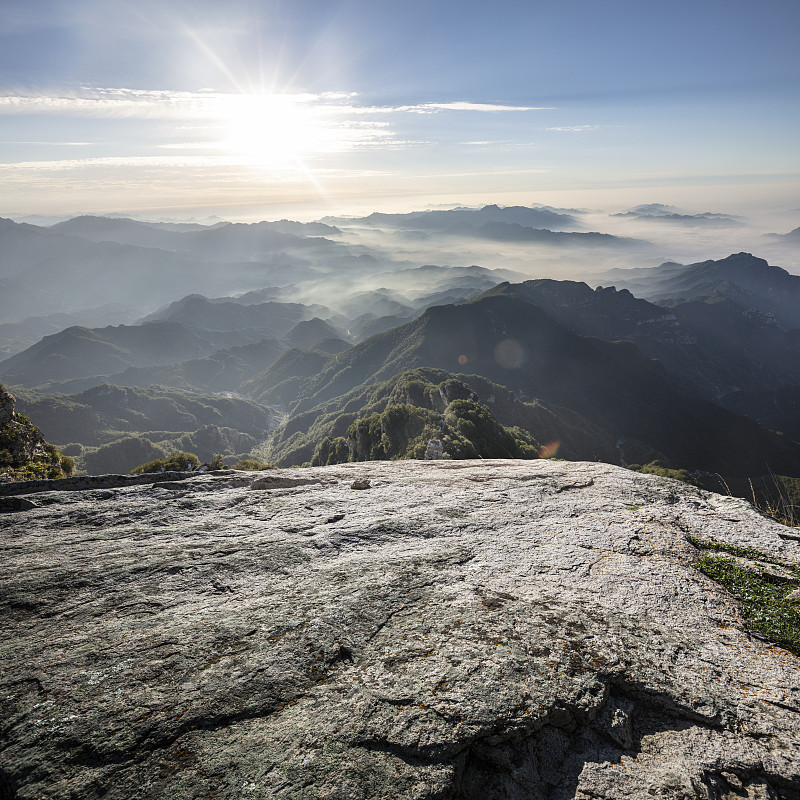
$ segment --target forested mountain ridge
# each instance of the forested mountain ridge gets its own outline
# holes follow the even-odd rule
[[[45,413],[45,427],[59,425],[55,441],[80,447],[81,459],[124,438],[148,435],[150,444],[218,442],[225,451],[241,455],[248,442],[264,458],[284,464],[310,462],[324,439],[347,440],[348,458],[360,458],[366,452],[394,458],[424,446],[419,422],[432,412],[454,420],[455,411],[396,398],[397,387],[418,379],[430,387],[462,380],[474,396],[458,400],[485,406],[492,419],[473,408],[475,431],[520,428],[516,441],[539,450],[555,442],[569,458],[600,458],[622,464],[657,459],[670,466],[720,472],[732,477],[775,472],[798,475],[792,388],[800,384],[800,334],[782,309],[799,279],[746,253],[720,260],[692,265],[666,264],[654,270],[614,271],[611,276],[685,292],[661,304],[621,288],[545,278],[511,283],[514,273],[477,267],[408,266],[383,273],[370,284],[354,277],[364,264],[351,265],[339,281],[339,292],[326,282],[325,303],[313,302],[308,283],[275,285],[237,295],[188,294],[143,318],[138,325],[66,328],[0,363],[0,375],[34,405],[44,391],[64,394],[64,416]],[[131,221],[82,217],[48,231],[31,226],[6,226],[16,237],[66,237],[65,231],[91,231],[96,245],[110,238],[167,242],[217,242],[234,237],[238,248],[259,248],[288,236],[336,232],[332,229],[286,225],[149,227]],[[225,393],[252,398],[270,421],[256,429],[237,418],[193,419],[191,414],[160,423],[150,412],[131,421],[116,413],[100,419],[82,394],[105,383],[173,394],[166,406],[192,404],[195,394]],[[391,218],[400,228],[422,219],[427,226],[520,225],[539,209],[487,207]],[[417,432],[374,447],[348,432],[366,419],[394,434],[406,423]],[[460,442],[467,425],[463,415],[445,427]],[[565,229],[581,228],[580,213],[560,215]],[[788,435],[780,436],[739,415],[741,411]],[[360,224],[389,224],[377,216]],[[406,410],[384,417],[395,404]],[[777,298],[776,312],[769,311],[769,298]],[[741,304],[756,297],[761,307]],[[92,424],[104,434],[90,435]]]

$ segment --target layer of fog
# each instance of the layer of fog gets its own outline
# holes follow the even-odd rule
[[[486,241],[474,235],[372,226],[357,220],[336,219],[342,234],[338,239],[363,255],[375,259],[375,271],[323,276],[297,283],[291,290],[297,301],[336,305],[336,297],[351,292],[385,288],[412,300],[432,287],[423,283],[422,272],[410,272],[409,268],[430,265],[457,267],[476,265],[498,272],[497,278],[513,280],[544,278],[585,281],[593,286],[602,285],[606,271],[618,269],[652,268],[667,262],[687,264],[720,259],[737,252],[750,252],[795,274],[800,274],[800,251],[795,243],[770,234],[787,232],[800,215],[789,213],[760,218],[730,215],[730,224],[636,217],[619,216],[617,212],[585,210],[575,214],[580,224],[573,229],[577,232],[597,232],[614,235],[626,240],[618,245],[591,246],[567,244],[552,246],[527,243]],[[705,209],[681,210],[687,216],[704,213]],[[724,210],[714,209],[712,213],[725,214]],[[576,209],[562,209],[574,213]]]
[[[342,233],[328,236],[331,245],[291,252],[254,253],[249,260],[242,261],[242,252],[214,254],[214,264],[197,259],[192,268],[164,280],[145,282],[136,298],[111,283],[102,297],[89,282],[69,287],[71,292],[56,292],[57,301],[31,296],[0,314],[0,353],[18,351],[25,343],[70,324],[109,325],[109,302],[119,308],[116,324],[139,320],[190,293],[226,298],[269,287],[268,298],[288,302],[323,305],[334,314],[350,318],[373,313],[371,297],[362,293],[377,291],[398,302],[413,307],[429,293],[441,292],[449,286],[470,285],[462,271],[419,270],[428,264],[447,268],[477,266],[493,271],[474,283],[476,294],[486,282],[535,278],[583,280],[593,286],[610,283],[604,276],[608,270],[656,267],[665,262],[689,263],[723,258],[734,252],[747,251],[800,275],[800,253],[796,242],[773,234],[784,234],[796,227],[799,215],[796,209],[747,216],[731,214],[724,208],[700,208],[687,201],[666,218],[619,215],[627,209],[551,209],[573,215],[575,233],[599,232],[621,238],[589,243],[580,237],[563,237],[558,244],[489,240],[477,230],[418,230],[410,223],[404,228],[392,223],[377,227],[358,219],[338,218],[335,223]],[[176,252],[142,249],[140,256],[144,261],[152,254]],[[693,219],[693,215],[709,214],[721,216]],[[70,262],[63,262],[69,279]],[[206,222],[219,224],[218,218]]]

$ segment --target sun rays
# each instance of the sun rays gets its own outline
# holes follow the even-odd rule
[[[337,129],[309,101],[309,97],[276,94],[224,95],[218,99],[214,111],[219,117],[221,135],[220,147],[238,156],[252,166],[271,168],[293,166],[317,152],[331,152],[343,148],[344,143],[337,138]]]

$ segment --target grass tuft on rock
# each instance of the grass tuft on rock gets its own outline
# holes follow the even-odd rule
[[[688,534],[685,539],[699,550],[709,550],[723,552],[733,556],[779,565],[792,569],[792,565],[788,565],[783,561],[753,548],[742,547],[722,542],[701,539]]]
[[[694,563],[694,567],[721,585],[742,603],[744,616],[750,630],[765,637],[774,643],[800,657],[800,604],[795,600],[787,600],[788,596],[800,588],[800,570],[796,567],[789,568],[795,578],[778,578],[771,574],[747,568],[734,559],[716,555],[704,555],[700,560]],[[701,542],[702,548],[726,551],[738,556],[743,556],[773,563],[778,563],[764,554],[747,549]]]

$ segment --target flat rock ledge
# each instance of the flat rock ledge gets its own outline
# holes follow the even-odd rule
[[[0,799],[127,800],[200,798],[544,800],[567,798],[800,798],[800,659],[746,632],[737,601],[691,566],[700,555],[686,536],[755,548],[789,563],[800,564],[800,541],[742,501],[604,464],[539,461],[403,462],[361,463],[322,468],[195,476],[163,483],[24,495],[37,505],[3,514],[0,663]]]
[[[0,498],[45,492],[64,491],[81,491],[158,483],[185,479],[189,477],[197,476],[198,472],[173,472],[148,473],[133,475],[121,475],[115,474],[91,476],[79,476],[57,479],[42,479],[22,481],[9,481],[0,483]],[[0,511],[5,510],[0,502]]]

